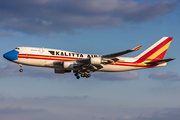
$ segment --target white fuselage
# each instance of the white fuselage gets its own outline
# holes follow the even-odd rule
[[[19,64],[20,64],[32,66],[43,67],[56,68],[60,69],[64,69],[62,66],[56,65],[54,63],[62,61],[62,62],[69,61],[73,61],[75,62],[77,60],[84,59],[92,57],[100,57],[100,55],[87,54],[77,53],[62,50],[45,48],[26,47],[18,47],[18,49],[14,49],[19,52],[18,56],[16,57],[19,59],[12,61]],[[106,65],[102,64],[100,64],[104,67],[98,70],[100,71],[111,72],[116,72],[133,70],[147,68],[151,67],[155,67],[155,66],[148,66],[143,63],[136,63],[137,59],[137,58],[119,57],[118,58],[119,60],[113,63],[107,64]],[[164,66],[167,64],[162,64],[157,66],[156,67],[160,66]],[[73,70],[72,68],[71,70]]]

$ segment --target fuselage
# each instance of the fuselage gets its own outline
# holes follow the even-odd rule
[[[101,57],[101,55],[90,54],[86,54],[78,53],[67,51],[62,50],[45,48],[27,47],[19,47],[5,54],[4,55],[5,58],[13,62],[20,64],[32,66],[41,67],[45,67],[61,69],[65,69],[62,66],[56,65],[53,63],[59,62],[74,61],[82,59],[97,57]],[[138,58],[121,57],[117,57],[119,60],[113,63],[105,64],[101,64],[103,67],[98,71],[111,72],[117,72],[133,70],[140,69],[155,67],[164,66],[166,65],[166,63],[164,64],[149,66],[144,63],[149,61],[138,62]],[[72,68],[74,69],[67,69],[68,70],[74,70],[77,68]],[[8,56],[12,56],[10,58],[6,57]]]

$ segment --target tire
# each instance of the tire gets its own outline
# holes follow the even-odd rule
[[[78,79],[80,79],[80,76],[75,77]]]

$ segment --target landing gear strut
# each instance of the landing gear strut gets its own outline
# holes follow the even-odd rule
[[[19,64],[20,68],[19,71],[22,72],[23,72],[22,65],[23,64]]]

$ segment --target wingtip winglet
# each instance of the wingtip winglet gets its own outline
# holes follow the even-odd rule
[[[143,45],[140,45],[132,49],[133,50],[135,51],[140,49],[142,46]]]

